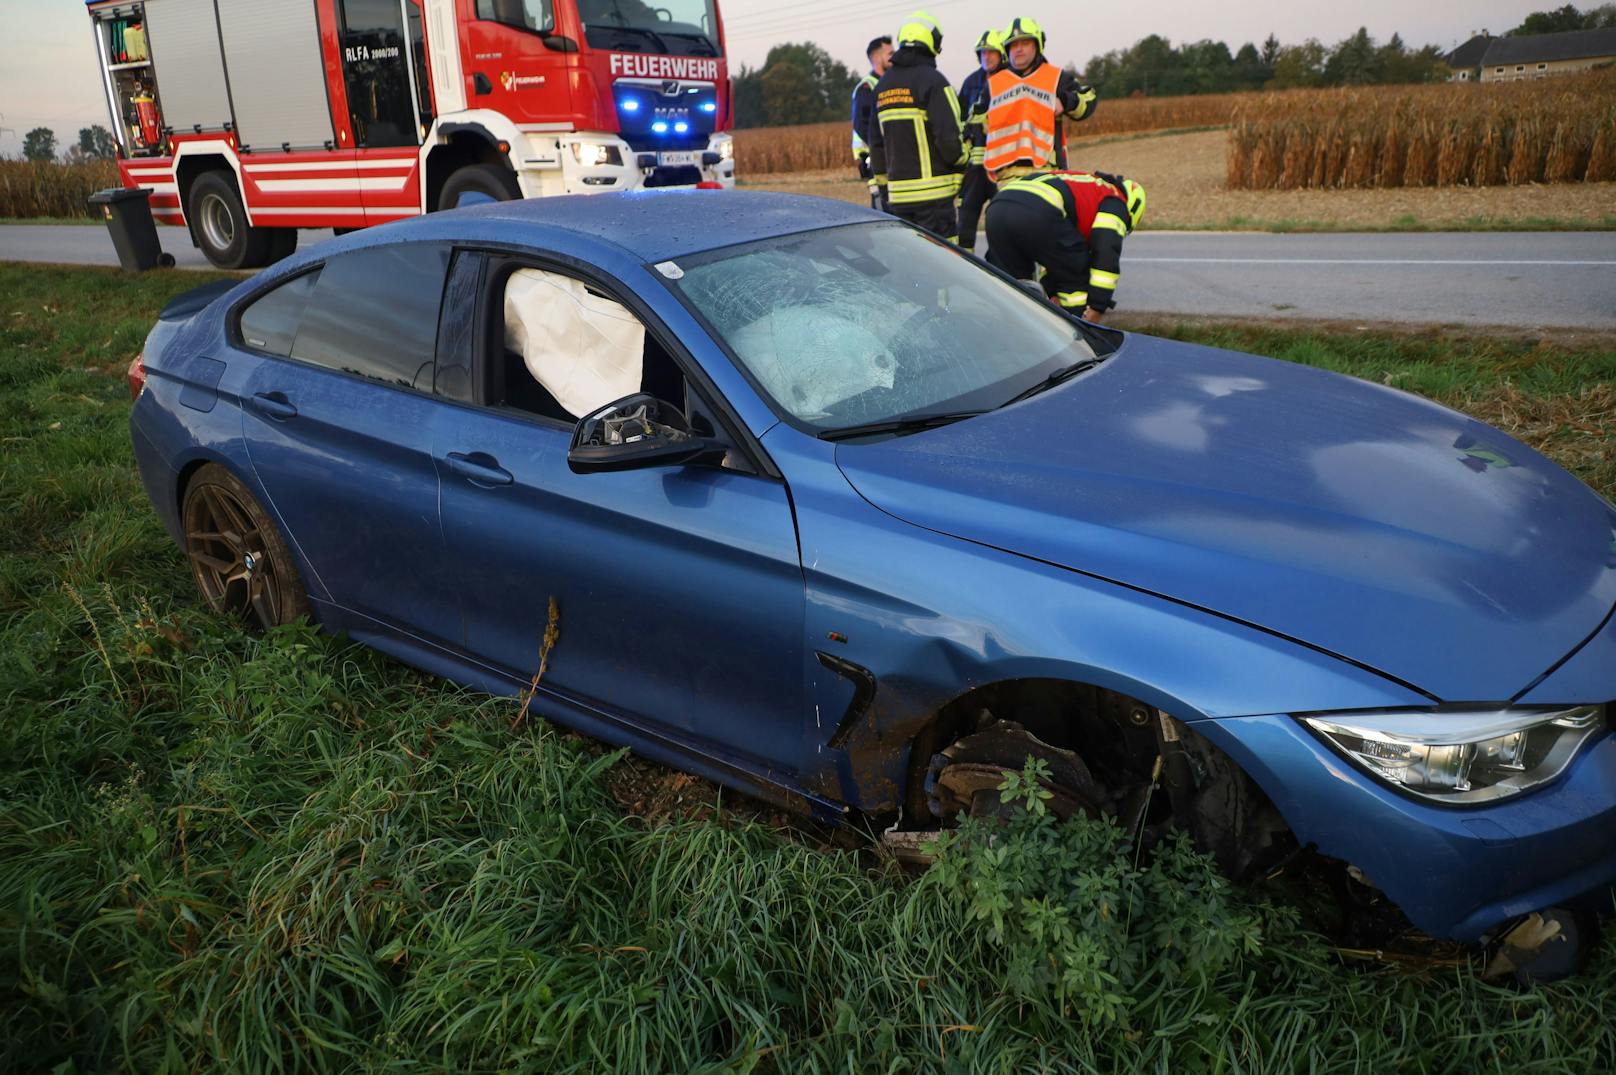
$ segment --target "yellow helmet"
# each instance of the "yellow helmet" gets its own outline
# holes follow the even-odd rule
[[[1002,43],[1006,49],[1017,40],[1031,39],[1036,41],[1040,52],[1044,51],[1047,38],[1041,26],[1036,20],[1026,17],[1016,17],[1008,27],[1001,32]]]
[[[1137,229],[1146,208],[1146,194],[1144,188],[1134,180],[1124,179],[1121,184],[1126,198],[1126,202],[1130,220],[1130,231]]]
[[[1005,44],[1000,32],[996,30],[987,30],[981,36],[975,46],[975,51],[980,58],[980,52],[992,50],[1004,55],[1005,51]]]
[[[926,11],[917,11],[907,16],[896,38],[898,46],[913,45],[927,49],[934,55],[940,54],[943,36],[936,19]]]

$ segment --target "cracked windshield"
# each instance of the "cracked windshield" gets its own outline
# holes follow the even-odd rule
[[[1053,371],[1095,355],[1075,324],[1044,303],[917,231],[881,224],[844,227],[757,243],[680,263],[685,275],[672,285],[703,315],[734,356],[781,411],[815,430],[831,430],[911,416],[996,407]]]

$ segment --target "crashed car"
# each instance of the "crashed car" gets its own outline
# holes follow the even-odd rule
[[[422,669],[493,692],[516,693],[540,677],[532,708],[558,723],[768,800],[897,832],[930,831],[965,811],[995,809],[1004,771],[1041,757],[1058,805],[1143,830],[1183,829],[1238,877],[1305,847],[1347,863],[1429,934],[1476,942],[1523,915],[1602,893],[1616,877],[1616,622],[1616,509],[1555,464],[1493,427],[1400,391],[1296,364],[1111,330],[1072,319],[992,268],[887,216],[819,199],[732,192],[651,193],[494,204],[369,230],[315,246],[244,282],[212,285],[170,304],[131,371],[133,447],[146,491],[210,605],[267,628],[304,615]]]

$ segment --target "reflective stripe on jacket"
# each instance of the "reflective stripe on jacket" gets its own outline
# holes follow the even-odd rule
[[[874,89],[879,80],[872,72],[865,75],[856,84],[852,93],[851,130],[851,149],[855,161],[868,154],[867,131],[873,111]]]
[[[986,119],[985,165],[991,174],[1020,162],[1037,167],[1051,167],[1056,160],[1057,124],[1063,110],[1057,92],[1062,71],[1051,64],[1042,63],[1023,77],[1005,65],[989,78],[989,102]]]

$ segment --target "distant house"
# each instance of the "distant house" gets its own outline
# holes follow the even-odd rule
[[[1484,31],[1475,35],[1447,55],[1444,59],[1451,72],[1450,81],[1479,81],[1481,77],[1481,67],[1484,56],[1493,41],[1498,40]]]
[[[1583,70],[1604,64],[1616,63],[1616,27],[1546,34],[1493,38],[1480,60],[1480,77],[1484,82],[1537,78]]]

